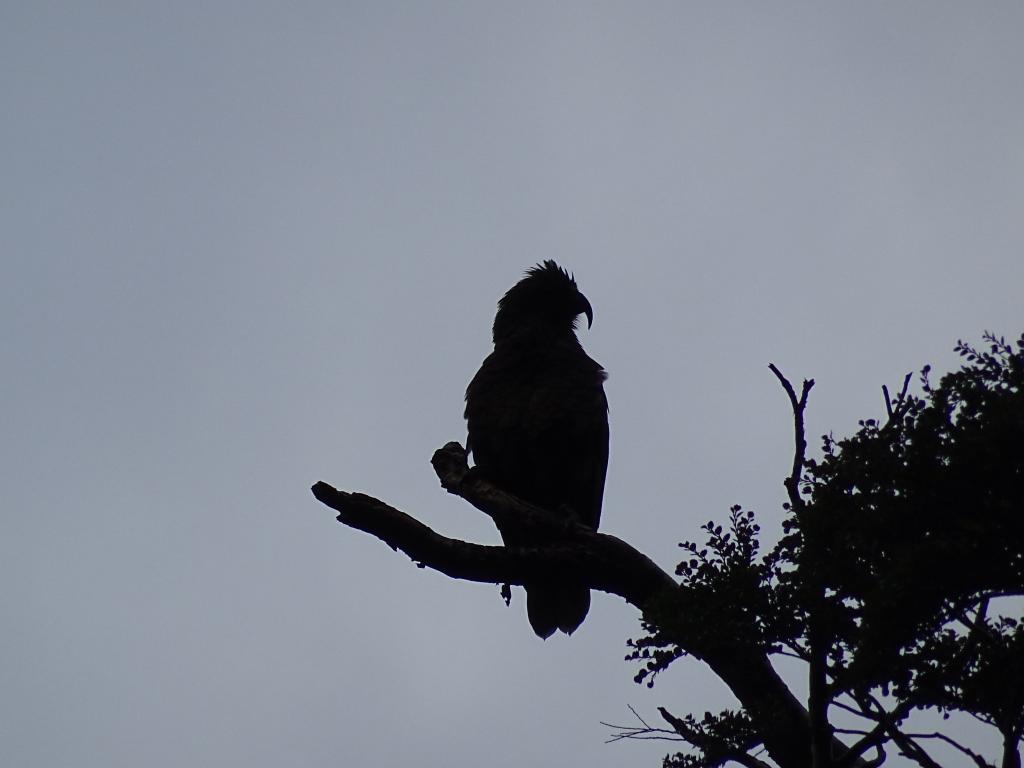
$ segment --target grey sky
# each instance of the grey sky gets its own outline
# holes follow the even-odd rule
[[[440,489],[427,461],[436,446],[463,437],[463,388],[486,353],[496,300],[533,262],[552,257],[573,271],[596,312],[582,343],[610,372],[612,451],[603,524],[670,568],[699,524],[740,502],[759,511],[770,539],[777,524],[791,441],[787,403],[765,364],[815,379],[809,430],[843,434],[883,408],[879,387],[930,361],[939,372],[955,366],[954,340],[1021,331],[1024,266],[1024,7],[1019,3],[924,3],[7,3],[0,11],[0,353],[4,362],[0,584],[0,764],[15,766],[385,766],[658,765],[667,745],[607,744],[600,720],[628,721],[627,703],[652,716],[660,703],[680,714],[729,705],[730,697],[697,663],[679,662],[651,691],[634,685],[623,642],[640,631],[633,610],[601,594],[577,635],[538,642],[526,623],[520,594],[507,610],[493,587],[452,582],[335,523],[307,492],[316,479],[378,495],[450,535],[497,542],[491,523]]]

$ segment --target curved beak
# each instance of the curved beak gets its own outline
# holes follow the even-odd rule
[[[588,329],[592,327],[593,319],[593,310],[587,298],[580,292],[581,307],[581,311],[586,317],[588,321]]]

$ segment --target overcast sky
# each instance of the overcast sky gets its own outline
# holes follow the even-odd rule
[[[815,377],[808,431],[841,435],[884,410],[879,388],[930,362],[939,373],[955,366],[954,341],[1024,331],[1024,7],[1018,2],[770,3],[7,2],[0,9],[0,352],[3,362],[0,515],[0,764],[31,767],[198,766],[657,766],[670,744],[614,743],[600,721],[629,722],[628,704],[655,720],[657,704],[681,714],[732,705],[731,696],[696,662],[679,662],[649,691],[634,684],[624,641],[641,633],[635,610],[601,594],[578,633],[540,642],[526,623],[521,591],[506,609],[496,587],[453,582],[340,525],[307,491],[316,480],[377,495],[451,536],[497,543],[491,521],[440,489],[428,461],[434,448],[464,436],[463,389],[489,348],[495,302],[533,263],[552,257],[574,272],[596,315],[583,346],[609,370],[612,439],[603,524],[670,569],[699,525],[739,502],[756,510],[774,541],[791,447],[789,403],[766,367],[773,361],[793,378]]]

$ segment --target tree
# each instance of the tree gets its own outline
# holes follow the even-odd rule
[[[696,717],[658,709],[667,727],[620,727],[614,738],[668,737],[686,743],[689,751],[665,757],[665,768],[708,768],[736,764],[752,768],[844,768],[882,765],[894,751],[924,768],[939,768],[932,745],[942,741],[982,768],[1019,768],[1024,722],[1024,634],[1019,607],[1024,591],[1024,334],[1013,345],[988,333],[980,349],[958,342],[964,366],[932,385],[927,366],[920,374],[921,396],[911,394],[909,374],[895,399],[883,386],[887,419],[865,419],[854,436],[838,440],[825,435],[820,457],[808,459],[803,417],[813,381],[804,381],[799,393],[778,369],[771,367],[788,395],[794,416],[795,448],[781,541],[762,556],[753,512],[733,506],[727,524],[706,523],[706,544],[683,543],[686,556],[672,577],[628,543],[516,499],[469,469],[461,445],[449,442],[431,459],[442,485],[495,520],[535,527],[545,545],[532,547],[484,546],[448,538],[375,498],[315,484],[314,496],[337,511],[339,522],[374,535],[422,565],[463,580],[520,585],[570,571],[591,588],[622,596],[641,611],[644,635],[631,642],[631,657],[642,665],[636,681],[649,685],[674,661],[688,655],[706,663],[736,695],[740,709]],[[914,715],[926,711],[967,714],[998,731],[1003,745],[999,755],[981,755],[946,733],[914,731]],[[807,704],[801,702],[770,663],[778,655],[799,659],[808,677]]]

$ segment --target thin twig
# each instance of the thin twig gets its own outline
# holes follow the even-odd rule
[[[873,722],[878,722],[879,718],[876,716],[866,712],[862,709],[852,707],[837,700],[832,700],[832,706],[833,706],[855,715],[872,721]]]
[[[633,706],[627,704],[628,708],[640,723],[642,727],[619,725],[601,721],[600,724],[619,731],[608,739],[604,743],[611,743],[625,739],[648,740],[683,741],[684,739],[674,730],[652,727],[642,718]]]
[[[926,739],[936,739],[944,742],[971,758],[978,768],[994,768],[994,765],[986,761],[982,756],[946,735],[938,732],[931,733],[909,733],[905,735],[909,738]]]

